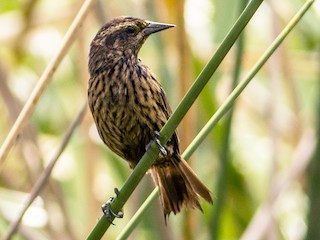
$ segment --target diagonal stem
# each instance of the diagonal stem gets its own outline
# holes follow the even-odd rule
[[[36,198],[39,194],[47,182],[50,176],[52,171],[60,156],[62,154],[70,140],[71,137],[75,129],[81,122],[86,112],[87,107],[87,103],[85,101],[85,103],[73,122],[70,127],[61,143],[59,148],[54,156],[46,168],[42,173],[38,180],[35,184],[31,191],[29,196],[23,207],[15,220],[10,225],[8,230],[1,240],[9,240],[13,235],[16,231],[20,224],[23,217],[25,213]]]
[[[16,142],[18,136],[29,120],[42,94],[43,94],[56,70],[73,43],[77,36],[77,34],[89,11],[91,7],[95,0],[86,0],[82,6],[67,32],[59,49],[50,62],[47,66],[30,96],[11,129],[4,142],[0,150],[0,172],[6,158],[8,155],[10,150]]]

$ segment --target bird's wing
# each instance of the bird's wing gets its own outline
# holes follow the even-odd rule
[[[159,100],[158,104],[160,105],[163,110],[163,111],[166,116],[167,120],[168,120],[172,113],[172,111],[167,99],[166,94],[162,87],[160,86],[159,96],[158,100]],[[173,143],[175,151],[177,151],[179,154],[179,140],[177,135],[177,131],[175,131],[172,136],[169,142]]]
[[[162,107],[163,105],[164,112],[166,116],[166,117],[168,120],[172,113],[172,111],[167,99],[166,94],[162,87],[160,85],[160,89],[159,96],[160,94],[159,103]]]

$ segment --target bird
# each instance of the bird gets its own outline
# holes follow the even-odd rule
[[[162,207],[165,221],[166,223],[170,213],[178,214],[184,206],[202,210],[199,201],[200,197],[212,204],[212,198],[210,192],[187,163],[180,155],[179,140],[175,131],[164,147],[158,140],[160,131],[172,113],[165,92],[153,73],[141,60],[138,56],[139,51],[148,37],[157,32],[174,27],[176,25],[153,22],[130,16],[121,16],[113,19],[104,24],[96,34],[90,45],[88,67],[89,71],[88,92],[88,103],[98,132],[102,140],[109,149],[129,163],[129,167],[133,170],[152,142],[156,141],[160,150],[159,156],[149,170],[155,183],[160,189],[160,200]]]

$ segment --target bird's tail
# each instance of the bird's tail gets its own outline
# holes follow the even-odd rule
[[[152,166],[151,170],[152,176],[155,182],[158,186],[160,190],[160,198],[163,209],[165,220],[166,222],[168,215],[172,212],[175,214],[179,212],[183,206],[200,209],[202,211],[199,201],[199,195],[207,201],[207,202],[212,203],[212,199],[210,195],[210,192],[197,176],[187,163],[178,156],[169,161],[167,161],[162,164],[156,164]]]

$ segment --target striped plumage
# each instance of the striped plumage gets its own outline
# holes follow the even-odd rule
[[[97,33],[91,44],[89,59],[89,69],[90,75],[88,93],[88,102],[101,139],[114,152],[129,162],[130,167],[134,168],[146,150],[146,146],[155,138],[155,131],[159,131],[172,113],[164,91],[147,66],[143,65],[138,57],[138,53],[146,38],[153,33],[173,26],[169,25],[152,23],[134,17],[120,17],[112,20],[104,25]],[[172,212],[178,213],[183,205],[201,209],[198,199],[198,195],[202,196],[205,200],[211,203],[212,199],[208,190],[201,182],[196,175],[180,156],[178,139],[175,132],[165,147],[167,151],[167,156],[160,155],[151,169],[153,179],[160,188],[160,196],[165,218]]]

